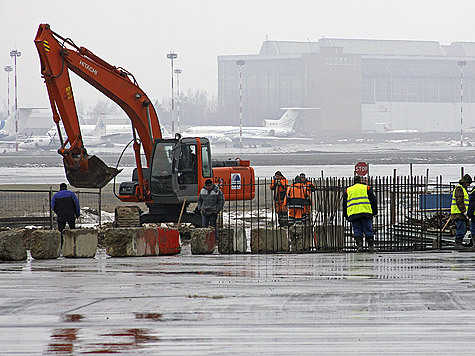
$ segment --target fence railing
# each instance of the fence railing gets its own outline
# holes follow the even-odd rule
[[[51,202],[53,195],[58,191],[52,189],[48,190],[0,189],[0,226],[22,226],[30,224],[38,226],[44,226],[52,229],[56,224],[56,218],[54,213],[51,208]],[[74,190],[80,203],[81,209],[81,216],[76,220],[77,224],[83,224],[92,223],[101,224],[101,195],[100,191],[94,191]]]
[[[343,196],[347,187],[352,185],[353,180],[349,178],[340,178],[323,177],[309,180],[315,188],[311,194],[306,219],[293,225],[289,207],[282,215],[281,209],[275,199],[275,194],[270,188],[271,179],[258,179],[252,183],[241,182],[255,185],[256,197],[250,201],[231,200],[226,202],[220,221],[218,234],[229,234],[231,230],[234,235],[235,252],[247,252],[251,250],[263,252],[289,251],[351,251],[356,249],[350,223],[344,218],[342,206]],[[374,191],[378,205],[378,213],[373,220],[376,247],[381,251],[422,250],[454,245],[454,223],[445,224],[449,218],[451,197],[453,184],[443,184],[442,177],[437,177],[434,183],[429,183],[426,176],[395,176],[393,177],[370,177],[368,183]],[[221,189],[231,195],[233,194],[232,186],[223,185]],[[294,182],[289,179],[289,186]]]
[[[322,177],[310,180],[315,188],[311,193],[310,205],[308,205],[307,218],[294,224],[289,224],[289,209],[279,214],[275,200],[274,192],[269,189],[271,179],[258,179],[251,183],[241,182],[242,186],[252,184],[255,190],[255,198],[251,200],[243,200],[237,195],[235,200],[228,200],[220,217],[218,235],[232,234],[234,247],[229,251],[244,252],[252,251],[265,252],[293,251],[297,252],[324,251],[352,251],[356,249],[350,224],[343,216],[342,202],[345,189],[352,184],[352,180],[348,178]],[[378,214],[373,220],[376,247],[381,251],[423,250],[454,245],[455,222],[448,221],[450,211],[451,195],[454,184],[443,184],[442,177],[438,177],[430,184],[426,176],[394,176],[392,177],[371,177],[368,183],[374,191],[378,205]],[[50,209],[52,197],[56,190],[14,190],[0,189],[0,226],[17,226],[29,224],[41,225],[51,228],[55,227],[55,215]],[[101,223],[101,191],[93,191],[75,190],[81,204],[82,212],[77,224]],[[238,194],[232,185],[220,187],[230,195]]]

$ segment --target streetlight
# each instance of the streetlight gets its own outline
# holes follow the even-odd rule
[[[171,100],[172,112],[172,134],[176,133],[175,132],[174,125],[175,118],[174,111],[174,77],[173,60],[177,58],[179,56],[175,53],[171,52],[167,54],[167,58],[171,60],[171,88],[172,96]]]
[[[8,118],[10,115],[10,96],[9,91],[10,85],[10,81],[9,79],[10,73],[13,69],[12,66],[8,65],[4,67],[5,72],[7,72],[7,108],[7,112]]]
[[[16,49],[12,49],[10,53],[10,56],[14,58],[15,74],[15,103],[15,124],[16,140],[15,138],[16,144],[16,151],[18,151],[18,123],[19,117],[18,112],[17,91],[17,57],[21,57],[21,52]]]
[[[460,116],[460,122],[461,126],[460,133],[460,139],[461,147],[463,147],[463,67],[466,66],[466,61],[463,60],[458,62],[458,64],[460,67]]]
[[[181,132],[180,127],[180,109],[179,107],[180,101],[179,94],[180,96],[179,87],[179,74],[183,73],[181,69],[175,69],[174,72],[176,74],[177,82],[177,122],[178,131],[179,133]]]
[[[245,60],[240,59],[242,60],[237,60],[236,63],[239,67],[239,84],[240,104],[240,148],[242,154],[243,143],[242,142],[242,67],[245,63]]]

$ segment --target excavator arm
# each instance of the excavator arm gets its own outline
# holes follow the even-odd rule
[[[76,46],[70,38],[64,38],[51,30],[49,24],[41,24],[34,41],[40,57],[42,78],[44,78],[53,114],[53,119],[57,126],[61,144],[58,153],[62,155],[67,177],[70,184],[76,187],[95,188],[101,188],[120,172],[114,168],[106,166],[104,162],[95,156],[88,156],[81,134],[73,92],[70,80],[69,71],[73,72],[105,95],[120,106],[126,113],[131,121],[134,140],[134,149],[140,184],[140,197],[144,199],[146,184],[144,180],[140,158],[140,145],[142,146],[149,167],[155,139],[161,138],[161,131],[157,115],[148,97],[140,88],[132,75],[125,70],[111,65],[94,54],[86,48]],[[67,137],[65,141],[59,129],[59,122],[63,122]],[[140,144],[137,140],[137,133],[140,139]]]

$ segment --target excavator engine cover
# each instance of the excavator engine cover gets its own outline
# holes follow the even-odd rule
[[[84,155],[79,158],[74,158],[75,164],[70,164],[70,159],[63,158],[63,161],[67,178],[71,185],[77,188],[95,188],[99,189],[103,187],[113,179],[121,170],[107,166],[101,159],[94,155]]]

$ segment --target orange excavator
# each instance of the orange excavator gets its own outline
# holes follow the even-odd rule
[[[96,156],[88,154],[82,138],[69,72],[73,72],[120,106],[130,119],[136,165],[131,181],[120,183],[118,198],[125,202],[142,202],[147,204],[149,212],[141,215],[141,222],[160,222],[177,221],[184,207],[196,201],[200,190],[206,179],[212,179],[215,183],[220,184],[227,200],[250,200],[254,198],[254,171],[249,161],[240,159],[217,162],[211,159],[210,143],[207,138],[183,137],[177,134],[172,140],[162,138],[159,120],[151,101],[140,87],[132,74],[123,68],[111,65],[84,47],[79,47],[69,38],[65,38],[51,30],[49,24],[40,24],[35,40],[41,63],[41,73],[46,85],[54,121],[57,127],[61,146],[57,152],[62,156],[67,179],[72,186],[79,188],[102,188],[121,171],[108,166]],[[199,223],[199,216],[186,212],[181,221]],[[67,138],[63,138],[59,122],[63,124]],[[141,150],[146,159],[146,166],[142,166]]]

